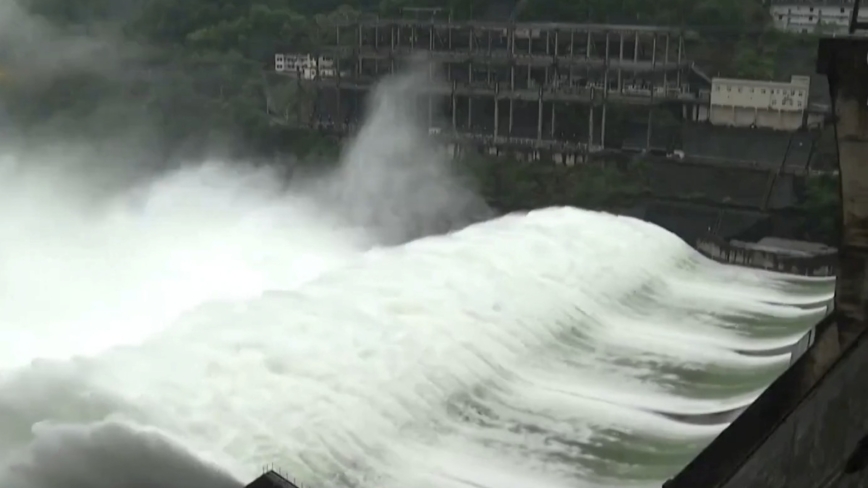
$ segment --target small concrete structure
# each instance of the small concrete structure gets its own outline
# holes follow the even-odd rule
[[[711,236],[698,239],[696,245],[697,250],[707,257],[717,262],[804,276],[835,276],[837,271],[837,249],[817,243],[775,238],[765,238],[755,243],[736,241],[725,241]]]
[[[713,78],[709,108],[709,121],[715,125],[742,127],[760,127],[788,131],[794,131],[807,125],[807,116],[811,77],[794,75],[789,82],[724,78]]]

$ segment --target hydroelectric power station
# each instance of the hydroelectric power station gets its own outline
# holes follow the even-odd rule
[[[820,40],[817,71],[828,77],[836,125],[842,200],[834,311],[816,327],[811,347],[698,456],[664,486],[668,488],[862,488],[868,485],[868,397],[864,387],[868,372],[868,275],[868,61],[868,37],[858,35],[867,26],[856,23],[859,7],[857,0],[849,35]],[[478,86],[464,94],[446,83],[441,90],[450,94],[453,106],[464,96],[465,116],[453,115],[453,124],[474,124],[474,98],[495,98],[494,111],[501,114],[500,96],[509,118],[502,125],[500,116],[485,117],[493,127],[486,129],[491,142],[517,128],[511,117],[516,104],[533,99],[533,80],[538,75],[547,78],[567,73],[567,80],[573,80],[573,69],[589,70],[612,65],[619,69],[617,77],[604,82],[600,91],[588,86],[580,89],[568,81],[563,95],[550,95],[586,104],[592,121],[595,106],[605,115],[605,101],[631,101],[622,88],[650,90],[645,103],[652,104],[669,100],[688,105],[696,95],[689,92],[675,36],[675,56],[664,54],[661,62],[657,52],[672,53],[669,32],[648,32],[654,40],[650,50],[639,47],[638,37],[625,36],[621,31],[598,33],[596,28],[569,29],[567,35],[536,26],[508,25],[490,29],[466,29],[473,34],[457,39],[451,27],[432,23],[409,26],[410,38],[377,23],[358,30],[359,44],[364,38],[375,48],[364,48],[356,54],[369,60],[356,66],[362,74],[392,59],[377,52],[377,45],[387,45],[390,52],[412,43],[464,42],[467,51],[449,57],[467,59],[484,56],[497,63],[496,49],[516,53],[527,48],[533,53],[533,41],[528,41],[525,48],[518,48],[519,33],[537,32],[549,41],[542,43],[550,58],[535,68],[532,55],[527,59],[529,66],[517,76],[515,67],[491,71],[488,63],[459,75],[478,80]],[[538,114],[535,130],[528,128],[529,147],[539,147],[545,135],[557,130],[557,125],[546,121],[548,99],[539,91],[535,102]],[[272,471],[248,485],[252,488],[296,487],[287,477]],[[626,80],[622,70],[660,76],[667,80],[659,94],[651,81],[644,84]],[[606,138],[589,123],[588,138],[578,144],[585,150]],[[508,32],[509,44],[493,47],[489,39],[492,29]],[[575,53],[578,31],[583,55],[579,61],[557,59],[562,52]],[[608,89],[617,85],[617,97]],[[328,81],[343,86],[346,81]],[[657,44],[659,36],[668,40]]]

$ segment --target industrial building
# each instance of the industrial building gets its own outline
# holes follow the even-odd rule
[[[643,126],[644,149],[653,145],[654,116],[699,118],[700,107],[708,104],[711,80],[686,59],[683,34],[679,30],[662,27],[548,23],[544,24],[518,24],[511,22],[461,22],[375,19],[335,27],[331,43],[313,58],[329,68],[317,71],[310,83],[318,101],[313,123],[347,133],[362,117],[364,94],[383,76],[397,71],[411,56],[421,57],[434,67],[419,101],[419,111],[425,113],[432,133],[456,135],[488,148],[517,150],[538,154],[543,151],[574,161],[609,146],[619,148],[627,133],[638,124]]]
[[[807,337],[804,354],[682,471],[663,484],[664,488],[694,488],[698,487],[735,488],[863,488],[868,477],[868,399],[864,385],[868,372],[867,291],[868,249],[868,175],[863,159],[868,150],[868,44],[868,38],[838,37],[823,39],[820,44],[818,70],[829,76],[834,103],[842,202],[839,215],[840,233],[834,308]],[[286,477],[270,472],[248,485],[259,488],[296,488]]]
[[[374,84],[385,76],[397,72],[412,58],[424,60],[429,66],[427,86],[421,87],[415,104],[430,133],[443,137],[455,148],[471,146],[490,154],[507,152],[521,158],[550,159],[563,164],[575,164],[605,150],[684,156],[687,152],[683,142],[684,124],[728,128],[749,128],[789,132],[822,126],[830,112],[828,104],[816,99],[818,80],[798,75],[787,82],[708,77],[688,58],[684,31],[663,27],[548,23],[478,22],[373,19],[335,26],[328,43],[316,54],[276,54],[274,62],[275,72],[297,79],[313,103],[296,105],[309,112],[294,117],[316,127],[342,133],[352,133],[364,117],[365,97]]]
[[[866,295],[868,260],[868,174],[863,163],[868,150],[868,43],[867,37],[839,35],[820,41],[817,70],[828,77],[836,125],[837,167],[841,185],[837,278],[833,309],[809,335],[804,354],[756,400],[735,421],[678,474],[662,485],[666,488],[771,488],[864,488],[868,477],[868,396],[863,383],[868,372],[868,345]],[[740,127],[752,119],[751,126],[764,119],[757,114],[782,107],[785,95],[792,112],[800,111],[798,91],[811,92],[815,84],[805,87],[806,79],[797,78],[781,85],[754,84],[739,80],[720,80],[710,83],[711,91],[721,88],[714,102],[708,97],[709,120],[717,106],[736,114],[727,119],[723,113],[717,120],[731,126],[729,132],[763,130]],[[808,156],[798,137],[779,130],[780,139],[763,145],[784,147],[795,154],[791,164],[788,159],[765,158],[768,164],[801,166]],[[250,487],[295,487],[285,478],[269,472]],[[720,212],[718,226],[743,228],[754,216],[729,213],[730,219]],[[703,141],[703,134],[691,134],[684,139]],[[788,90],[787,94],[761,92],[765,89]],[[754,109],[753,118],[737,109]],[[755,247],[771,247],[766,241]],[[730,149],[740,144],[733,138]],[[691,222],[704,222],[700,215]],[[760,92],[746,93],[751,87]],[[773,248],[785,244],[778,240]],[[761,151],[759,142],[753,150]]]

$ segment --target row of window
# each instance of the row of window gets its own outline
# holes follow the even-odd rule
[[[841,14],[848,13],[845,8],[840,8],[840,12]],[[814,7],[810,7],[809,11],[814,13],[815,9]],[[792,14],[793,13],[793,9],[791,7],[789,10],[788,8],[788,13]],[[820,11],[820,14],[822,14],[822,11]]]
[[[819,16],[815,18],[814,16],[808,16],[808,22],[818,22],[822,20],[824,16]],[[785,16],[783,15],[778,15],[778,19],[779,21],[783,21],[785,20]],[[846,19],[840,19],[838,20],[846,21]],[[838,19],[837,17],[833,17],[833,19]],[[830,21],[825,21],[828,22],[833,22],[834,20]]]
[[[749,93],[756,93],[756,90],[759,90],[761,94],[768,94],[766,93],[787,95],[803,97],[805,93],[801,90],[789,89],[772,89],[749,87],[750,88],[741,87],[737,87],[737,92],[742,94],[745,89],[749,90]],[[725,92],[732,92],[732,86],[725,86]],[[719,85],[714,87],[714,91],[721,91],[723,87]]]

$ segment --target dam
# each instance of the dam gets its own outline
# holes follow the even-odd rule
[[[789,275],[713,262],[666,229],[633,218],[572,208],[549,208],[474,222],[455,220],[452,233],[400,240],[420,226],[430,231],[468,196],[446,175],[413,165],[440,160],[386,95],[332,176],[302,187],[276,185],[273,171],[214,162],[181,169],[97,206],[88,189],[50,172],[19,172],[20,162],[46,155],[2,154],[0,214],[4,223],[0,325],[0,486],[14,488],[96,487],[237,488],[260,475],[261,464],[279,465],[252,482],[251,487],[517,487],[574,488],[688,486],[861,486],[859,447],[866,415],[857,392],[863,355],[850,352],[861,340],[863,252],[858,169],[864,153],[864,44],[839,37],[824,43],[821,68],[833,82],[842,148],[841,175],[845,179],[839,278]]]
[[[666,488],[864,487],[868,479],[868,397],[864,393],[864,379],[868,372],[868,339],[865,334],[866,312],[865,300],[868,223],[868,171],[865,166],[868,150],[868,38],[843,37],[820,40],[818,71],[829,77],[837,123],[842,202],[838,262],[834,266],[838,277],[835,289],[835,309],[810,334],[811,344],[802,344],[795,363],[749,406],[678,474],[662,485]],[[296,487],[285,477],[271,473],[257,480],[252,486]],[[827,261],[814,264],[826,270],[808,274],[829,274]]]

